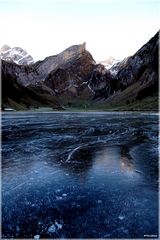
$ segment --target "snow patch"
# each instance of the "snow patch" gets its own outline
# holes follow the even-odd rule
[[[123,215],[119,215],[118,219],[119,217],[119,220],[123,220],[125,217]]]
[[[40,235],[35,235],[34,238],[36,240],[40,238]]]
[[[56,193],[61,192],[61,189],[57,189],[56,192]]]
[[[58,221],[55,221],[55,225],[56,225],[58,230],[62,229],[63,225],[62,224],[57,222]]]
[[[57,232],[56,231],[56,226],[54,224],[52,225],[48,228],[48,232],[53,233]]]
[[[90,86],[90,84],[88,84],[88,88],[94,93],[96,93],[94,91]]]
[[[61,200],[64,199],[60,196],[61,197],[56,196],[56,200]]]
[[[117,76],[115,75],[119,72],[116,70],[109,69],[110,72],[112,76]]]
[[[64,224],[59,223],[56,221],[55,220],[55,224],[51,225],[48,229],[48,232],[51,233],[55,233],[57,231],[62,229],[63,225]]]

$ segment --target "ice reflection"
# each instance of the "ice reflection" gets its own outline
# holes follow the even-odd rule
[[[88,176],[89,174],[89,178],[91,178],[96,175],[96,181],[100,182],[99,181],[98,179],[103,179],[104,184],[105,183],[114,185],[115,187],[116,188],[121,185],[125,186],[130,185],[135,185],[135,186],[139,184],[143,181],[144,177],[142,173],[136,169],[136,166],[135,166],[131,157],[128,151],[124,146],[119,146],[107,147],[103,147],[97,151],[95,151],[93,158],[93,162],[92,167],[89,171]]]
[[[135,169],[133,164],[132,159],[128,152],[125,152],[123,151],[124,147],[116,146],[114,147],[106,147],[96,152],[94,158],[94,167],[96,170],[97,171],[105,171],[108,173],[124,174],[122,173],[130,171],[133,172]]]
[[[134,167],[134,166],[130,159],[126,158],[128,157],[121,156],[121,169],[124,171],[132,171],[133,173]]]

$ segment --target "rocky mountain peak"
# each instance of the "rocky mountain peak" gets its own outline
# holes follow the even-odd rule
[[[27,53],[27,51],[19,47],[14,47],[12,48],[7,45],[5,45],[0,49],[0,53],[1,59],[2,59],[8,62],[13,62],[19,65],[26,65],[33,64],[34,62],[33,58]]]
[[[8,45],[3,45],[0,50],[0,54],[4,52],[9,50],[10,49],[12,48]]]
[[[64,60],[67,60],[75,56],[83,53],[84,51],[85,53],[86,47],[86,43],[85,43],[78,45],[74,45],[66,49],[61,53],[63,57]]]

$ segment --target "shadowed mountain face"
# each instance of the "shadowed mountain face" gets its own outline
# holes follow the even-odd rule
[[[106,102],[118,103],[116,102],[131,102],[142,99],[154,93],[158,92],[158,32],[154,37],[132,56],[125,59],[121,62],[114,65],[110,70],[115,75],[112,75],[113,80],[106,80],[106,84],[104,88],[96,92],[95,98],[104,98],[108,100]],[[102,75],[102,81],[104,81],[104,77]]]
[[[3,88],[2,95],[2,103],[6,106],[10,106],[15,109],[20,110],[32,107],[48,106],[52,107],[56,109],[62,108],[55,96],[51,95],[47,89],[43,89],[36,87],[26,87],[17,82],[16,76],[11,74],[8,70],[8,69],[12,69],[13,67],[17,68],[17,65],[9,63],[2,61],[1,71],[2,73],[2,90]]]
[[[57,55],[48,57],[42,61],[39,61],[31,65],[20,65],[10,62],[2,61],[2,97],[4,106],[10,106],[16,108],[22,104],[23,107],[52,106],[53,108],[62,107],[76,101],[84,101],[88,102],[101,101],[115,105],[120,104],[130,104],[158,92],[158,32],[151,40],[132,56],[127,58],[121,62],[115,64],[108,70],[101,64],[96,64],[92,56],[85,48],[85,44],[72,46],[61,53]]]

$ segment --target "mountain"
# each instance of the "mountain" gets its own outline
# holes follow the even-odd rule
[[[55,96],[60,106],[62,106],[72,99],[76,97],[82,99],[88,99],[92,96],[92,92],[87,83],[91,77],[93,69],[96,67],[96,64],[90,53],[86,49],[85,42],[84,44],[71,46],[58,55],[48,57],[42,61],[39,61],[31,65],[20,65],[2,60],[2,96],[4,105],[11,104],[11,101],[8,101],[8,99],[14,99],[18,103],[20,101],[15,99],[13,90],[12,96],[9,89],[14,84],[24,87],[23,88],[32,90],[32,91],[44,93],[51,97],[55,99]],[[31,107],[33,104],[33,100],[30,105]],[[44,101],[41,101],[42,106]],[[53,102],[53,108],[54,106],[54,100]],[[10,80],[10,83],[7,82]]]
[[[112,64],[109,69],[112,75],[112,76],[116,76],[120,69],[124,67],[125,67],[126,62],[128,61],[129,57],[124,58],[122,61],[117,61]]]
[[[44,88],[45,89],[43,89],[36,87],[26,87],[21,84],[17,81],[16,76],[17,72],[15,75],[9,74],[11,73],[7,70],[10,69],[16,69],[17,65],[15,63],[5,62],[3,59],[1,63],[2,84],[2,110],[6,107],[10,107],[17,110],[22,110],[27,109],[31,107],[35,107],[35,108],[43,106],[47,106],[51,107],[55,109],[62,109],[62,106],[56,98],[55,96],[51,95],[49,91]]]
[[[0,49],[0,53],[1,59],[2,59],[8,62],[13,62],[20,65],[26,65],[33,64],[34,62],[33,58],[23,49],[19,47],[16,47],[12,48],[7,45],[5,45]]]
[[[110,72],[112,76],[112,79],[108,80],[106,75],[106,84],[103,89],[99,89],[95,94],[94,99],[105,99],[105,104],[112,104],[113,106],[133,104],[135,101],[138,101],[150,96],[158,93],[158,54],[159,42],[158,44],[159,37],[159,33],[158,33],[152,38],[141,48],[132,56],[128,57],[118,64],[114,65],[110,68]],[[103,82],[105,77],[102,74],[102,80]],[[158,108],[158,100],[156,103],[156,108]],[[116,71],[116,74],[112,74],[113,71]]]
[[[68,48],[59,54],[45,58],[43,61],[39,61],[35,63],[27,65],[19,65],[10,61],[2,60],[1,66],[2,70],[2,102],[4,107],[8,106],[17,109],[45,106],[49,106],[55,109],[63,109],[67,107],[76,107],[98,109],[133,110],[158,110],[158,33],[133,55],[119,62],[114,63],[108,70],[102,63],[97,64],[90,53],[86,49],[86,44],[75,45]],[[8,46],[4,46],[4,52],[8,51]]]
[[[93,69],[97,66],[91,54],[85,49],[85,45],[78,45],[80,46],[75,46],[70,48],[66,50],[63,54],[67,55],[67,56],[64,61],[51,71],[50,72],[45,79],[44,84],[54,90],[55,94],[62,97],[62,95],[65,99],[67,98],[69,99],[74,97],[79,98],[84,98],[84,99],[88,98],[92,96],[92,92],[90,88],[88,86],[88,82],[91,77]],[[68,57],[68,54],[65,53],[69,51],[71,51],[72,52],[71,57]]]

